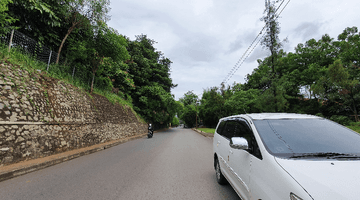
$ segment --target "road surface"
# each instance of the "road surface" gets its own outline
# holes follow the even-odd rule
[[[62,163],[54,166],[5,181],[0,182],[0,199],[15,200],[28,199],[44,200],[71,199],[91,199],[158,200],[167,200],[202,199],[206,200],[229,199],[240,200],[230,185],[222,186],[217,184],[213,165],[212,138],[207,138],[189,129],[175,128],[163,132],[155,133],[152,139],[143,138],[135,140],[92,154]]]

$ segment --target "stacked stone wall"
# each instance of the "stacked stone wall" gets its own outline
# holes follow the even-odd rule
[[[93,94],[91,96],[84,91],[63,82],[46,76],[46,74],[36,70],[32,72],[23,69],[19,66],[4,62],[0,64],[0,165],[9,164],[28,159],[32,159],[46,156],[78,148],[84,147],[141,134],[146,133],[147,129],[147,125],[139,120],[129,108],[110,103],[105,97]]]

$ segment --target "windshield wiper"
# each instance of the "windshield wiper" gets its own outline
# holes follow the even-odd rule
[[[329,158],[360,158],[360,156],[355,155],[351,154],[342,153],[328,152],[320,152],[316,153],[306,153],[298,155],[294,155],[289,158],[312,158],[316,157],[325,158],[331,159]]]

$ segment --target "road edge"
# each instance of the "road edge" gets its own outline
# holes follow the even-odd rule
[[[205,137],[214,137],[214,134],[210,133],[207,133],[202,131],[195,128],[192,128],[192,130],[204,136]]]
[[[129,141],[142,138],[148,134],[146,133],[135,136],[117,140],[101,144],[94,145],[89,147],[82,148],[69,151],[58,154],[52,155],[48,157],[40,158],[32,160],[24,161],[10,165],[1,167],[0,168],[0,182],[7,180],[39,170],[58,164],[83,156],[87,155],[115,146],[125,143]],[[36,162],[41,159],[46,159],[46,162]],[[5,168],[9,170],[2,170],[1,168]]]

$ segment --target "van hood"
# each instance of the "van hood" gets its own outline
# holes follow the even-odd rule
[[[345,161],[331,160],[297,160],[289,159],[275,158],[278,164],[304,188],[312,198],[316,200],[321,199],[345,200],[346,199],[359,199],[360,195],[360,161],[358,160]]]

